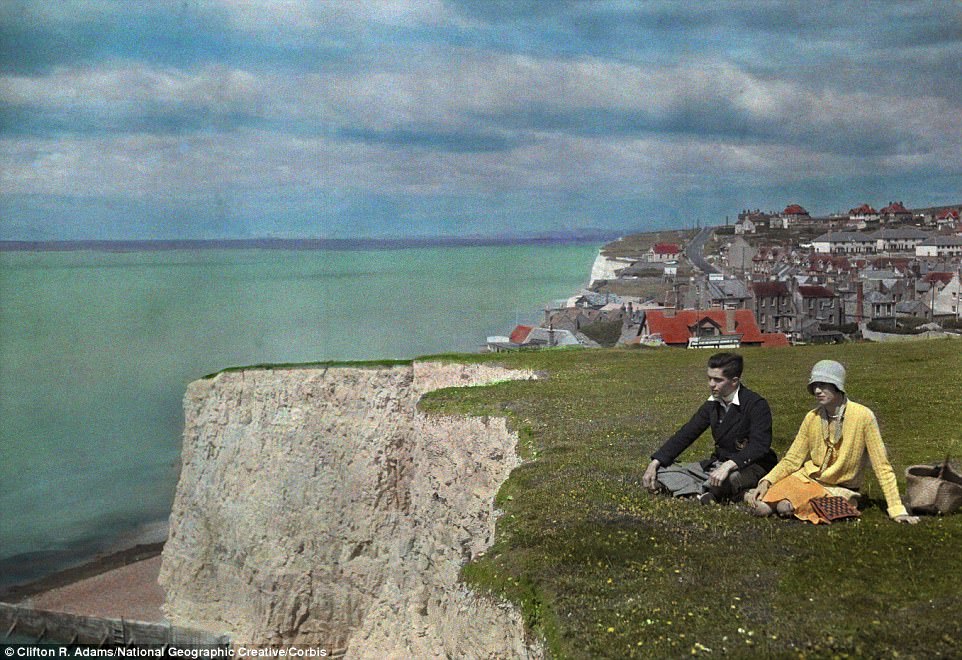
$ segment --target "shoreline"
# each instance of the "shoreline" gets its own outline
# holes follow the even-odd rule
[[[99,576],[133,564],[160,556],[166,541],[149,543],[140,543],[130,547],[99,556],[85,563],[46,575],[36,580],[7,587],[0,589],[0,602],[19,603],[27,599],[58,589],[70,586],[91,578]]]

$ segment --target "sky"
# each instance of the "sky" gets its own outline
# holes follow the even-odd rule
[[[300,237],[324,238],[522,235],[595,229],[618,232],[733,222],[741,209],[778,210],[797,202],[814,214],[845,211],[866,201],[877,208],[899,199],[909,208],[962,203],[962,3],[953,0],[920,2],[660,2],[529,0],[0,0],[0,240]]]

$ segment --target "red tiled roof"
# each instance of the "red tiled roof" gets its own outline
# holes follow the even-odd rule
[[[753,343],[760,344],[763,340],[762,334],[757,325],[753,312],[745,309],[735,310],[735,324],[734,333],[726,333],[726,311],[719,309],[709,310],[680,310],[676,312],[674,317],[668,317],[663,310],[650,310],[646,312],[646,321],[650,334],[660,334],[666,344],[687,344],[689,338],[693,335],[691,328],[707,318],[719,327],[722,335],[735,334],[742,334],[742,343]]]
[[[953,219],[958,220],[960,216],[958,211],[954,209],[946,209],[940,213],[935,217],[938,219]]]
[[[652,248],[655,254],[676,254],[681,252],[681,248],[677,244],[669,243],[656,243]]]
[[[783,212],[783,214],[788,215],[808,215],[808,212],[804,208],[797,204],[792,204],[787,206]]]
[[[955,273],[949,272],[930,272],[924,277],[924,281],[929,282],[934,282],[939,281],[947,285],[952,279]]]
[[[881,209],[880,213],[887,214],[897,213],[901,214],[910,213],[903,205],[901,201],[896,202],[892,202],[887,206]]]
[[[789,338],[785,333],[764,333],[761,335],[763,339],[762,344],[763,347],[779,347],[790,346]]]
[[[783,296],[788,296],[789,292],[788,288],[784,282],[756,282],[751,284],[752,291],[756,298],[765,298]]]
[[[509,338],[512,343],[519,344],[523,343],[533,329],[533,326],[521,325],[517,325],[510,335]]]
[[[867,203],[863,203],[863,204],[856,208],[850,209],[849,214],[852,215],[868,215],[875,214],[878,212]]]
[[[806,285],[804,286],[799,286],[798,291],[803,298],[833,298],[835,293],[823,286],[817,285]]]

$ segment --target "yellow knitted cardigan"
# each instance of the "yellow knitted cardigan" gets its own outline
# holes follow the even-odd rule
[[[824,486],[839,486],[856,491],[861,486],[867,457],[870,461],[885,497],[889,516],[893,518],[907,513],[899,495],[895,474],[888,460],[874,413],[867,407],[849,400],[845,409],[841,439],[837,448],[838,454],[833,464],[820,471],[828,450],[823,434],[822,422],[817,410],[810,411],[803,421],[796,437],[785,456],[763,479],[773,484],[789,475],[795,476],[803,481],[814,481]],[[829,425],[829,434],[833,437],[836,422],[832,420]]]

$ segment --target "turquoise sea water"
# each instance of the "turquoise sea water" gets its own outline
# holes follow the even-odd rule
[[[188,382],[225,367],[268,362],[402,358],[447,351],[476,351],[487,335],[508,333],[515,323],[539,319],[544,304],[570,295],[586,282],[598,245],[447,247],[352,251],[207,250],[122,253],[80,252],[0,252],[0,586],[43,575],[104,550],[147,523],[166,519],[176,484],[182,424],[181,399]]]

